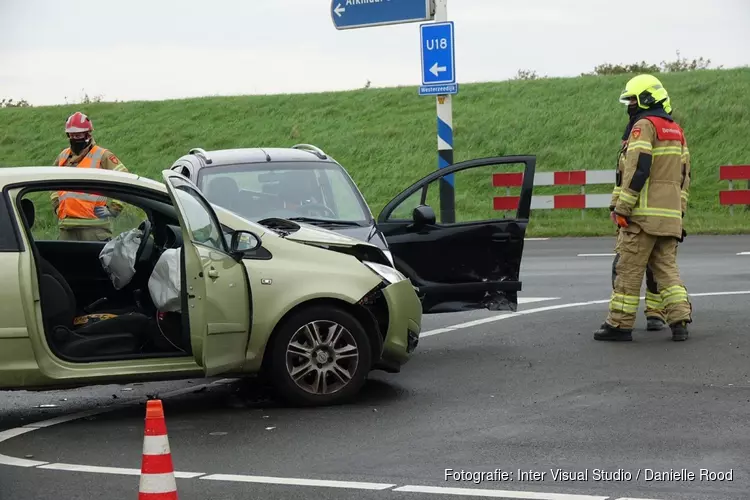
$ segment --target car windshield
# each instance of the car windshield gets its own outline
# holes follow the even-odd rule
[[[371,215],[365,201],[344,169],[336,163],[279,162],[271,164],[267,163],[245,164],[206,168],[199,173],[198,186],[209,201],[255,222],[268,218],[281,218],[321,224],[341,224],[362,225],[370,223]]]

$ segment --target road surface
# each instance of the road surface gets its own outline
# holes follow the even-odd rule
[[[594,342],[592,332],[605,317],[610,288],[612,238],[528,241],[522,271],[524,302],[516,315],[480,312],[428,316],[417,356],[398,374],[373,373],[359,400],[347,406],[304,410],[281,408],[266,394],[251,385],[216,379],[91,388],[39,394],[0,392],[0,498],[63,499],[136,498],[143,437],[144,398],[150,393],[163,397],[180,499],[352,499],[524,498],[556,500],[632,499],[687,500],[746,499],[750,486],[750,354],[747,337],[747,305],[750,298],[750,254],[750,237],[689,237],[680,248],[679,263],[693,301],[694,317],[689,342],[671,343],[669,331],[647,332],[641,311],[632,344]],[[39,421],[42,427],[20,434],[17,428]],[[701,477],[701,469],[710,476],[725,474],[724,480]],[[481,472],[489,473],[479,481],[470,480]],[[219,380],[197,393],[194,388]]]

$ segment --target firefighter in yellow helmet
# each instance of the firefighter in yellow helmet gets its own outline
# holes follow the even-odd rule
[[[651,75],[639,75],[629,81],[620,97],[621,102],[627,104],[631,120],[626,135],[627,141],[619,192],[613,199],[612,217],[619,227],[617,247],[619,256],[614,264],[615,278],[607,319],[593,335],[596,340],[631,341],[638,307],[641,287],[646,268],[651,266],[667,322],[671,327],[673,341],[687,340],[688,334],[687,325],[692,322],[692,308],[676,262],[676,246],[685,236],[682,222],[687,206],[690,182],[690,161],[688,147],[683,131],[670,114],[668,93],[659,80]]]
[[[63,190],[51,193],[52,206],[57,218],[60,232],[59,239],[64,240],[91,241],[109,241],[112,236],[111,220],[121,213],[123,206],[116,201],[90,193],[82,193]],[[127,172],[126,168],[112,152],[97,145],[92,136],[93,126],[89,117],[78,111],[66,119],[65,130],[71,146],[64,149],[56,158],[54,165],[81,168],[99,168]]]
[[[645,313],[648,331],[659,331],[663,329],[666,323],[666,315],[658,287],[653,275],[653,271],[650,265],[647,265],[646,275]],[[625,157],[628,146],[628,140],[633,124],[632,118],[626,127],[622,138],[620,151],[618,155],[615,186],[612,195],[612,199],[610,204],[611,218],[616,223],[614,211],[621,189],[622,178],[625,164]],[[613,290],[615,285],[617,263],[619,259],[619,225],[618,227],[618,236],[616,240],[615,251],[615,256],[612,266],[612,284]],[[671,115],[672,110],[669,96],[662,105],[664,110]],[[630,107],[629,114],[632,109]]]

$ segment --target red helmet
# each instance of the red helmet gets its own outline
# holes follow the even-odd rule
[[[76,133],[89,132],[93,131],[93,125],[91,121],[88,116],[80,112],[76,112],[67,119],[65,126],[65,130],[68,134],[72,133]]]

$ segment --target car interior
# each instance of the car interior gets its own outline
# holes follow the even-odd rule
[[[117,194],[117,199],[137,206],[150,215],[137,228],[129,231],[132,241],[138,242],[132,266],[135,272],[129,281],[117,291],[100,257],[107,242],[85,241],[35,240],[31,233],[36,217],[36,209],[33,201],[27,197],[19,201],[37,267],[43,320],[46,337],[51,349],[62,359],[79,362],[152,357],[185,356],[191,353],[189,331],[179,312],[159,312],[149,290],[150,280],[160,258],[170,249],[182,249],[182,233],[173,208],[169,202],[147,200],[135,196]],[[125,241],[120,234],[113,234],[112,240]],[[183,275],[181,258],[179,264],[174,266]]]

